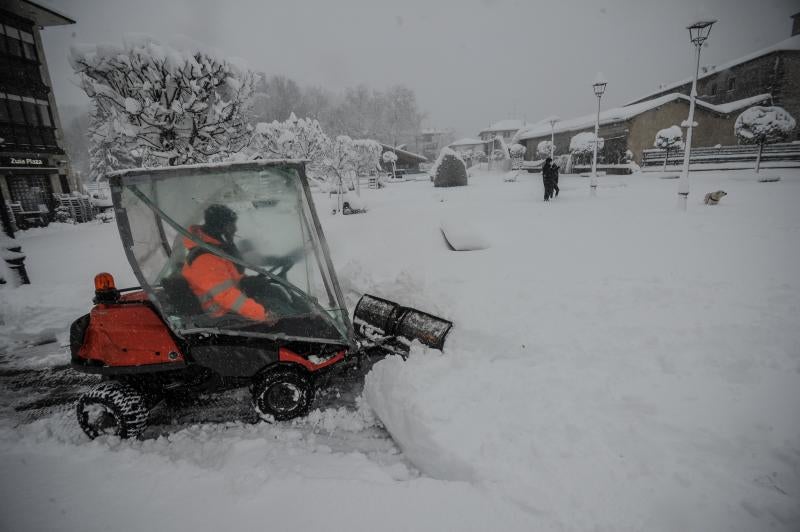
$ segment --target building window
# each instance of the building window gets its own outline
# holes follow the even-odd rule
[[[29,31],[5,24],[0,26],[0,53],[7,55],[19,57],[38,62],[38,57],[36,49],[34,35]]]
[[[0,93],[0,129],[3,133],[0,137],[4,138],[4,144],[9,147],[18,146],[33,146],[57,148],[53,127],[53,123],[48,102],[44,100],[28,97],[24,97],[12,94]]]
[[[717,93],[717,85],[716,83],[712,83],[710,87],[710,94],[711,96],[715,96]]]
[[[736,79],[737,78],[733,77],[728,80],[728,91],[731,91],[735,90],[735,83]]]
[[[49,176],[45,175],[15,175],[7,177],[7,181],[12,201],[21,203],[24,211],[40,211],[40,205],[50,205],[52,201],[52,187]]]

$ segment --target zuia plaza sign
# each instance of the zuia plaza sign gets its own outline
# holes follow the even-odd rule
[[[47,166],[47,160],[42,158],[12,157],[4,157],[1,164],[4,166],[17,167],[42,167]]]

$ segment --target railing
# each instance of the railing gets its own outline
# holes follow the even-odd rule
[[[711,165],[747,163],[755,164],[759,149],[758,145],[736,145],[734,146],[704,147],[692,148],[690,159],[690,165]],[[761,159],[761,163],[775,163],[768,166],[800,166],[800,143],[794,142],[792,143],[780,143],[764,145]],[[642,169],[652,171],[664,166],[666,150],[660,149],[647,149],[642,151]],[[670,150],[666,165],[671,167],[683,165],[684,150]]]

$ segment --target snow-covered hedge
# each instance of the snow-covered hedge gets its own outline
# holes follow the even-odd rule
[[[122,45],[76,45],[71,48],[69,58],[72,67],[79,78],[80,85],[91,101],[90,141],[92,145],[93,177],[102,172],[129,166],[163,166],[220,160],[242,149],[248,142],[247,110],[256,80],[255,74],[239,62],[224,57],[195,43],[168,46],[151,37],[142,35],[125,35]]]
[[[443,148],[431,171],[435,187],[444,187],[463,186],[467,185],[467,178],[466,165],[456,152],[449,148]]]
[[[778,142],[787,138],[796,126],[796,121],[787,111],[780,107],[773,107],[755,106],[749,108],[738,116],[734,126],[735,134],[742,144],[756,144]]]

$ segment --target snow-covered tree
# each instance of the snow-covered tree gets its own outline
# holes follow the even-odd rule
[[[509,148],[509,152],[512,157],[523,157],[527,149],[524,145],[516,143],[518,144],[512,144]]]
[[[758,144],[759,148],[756,163],[756,174],[760,169],[760,162],[764,144],[785,140],[796,126],[795,119],[781,107],[773,107],[755,106],[747,109],[739,115],[735,123],[734,131],[741,144]]]
[[[340,135],[331,143],[328,150],[323,159],[323,164],[330,181],[338,187],[346,183],[355,172],[358,157],[354,142],[350,137],[344,135]]]
[[[540,158],[544,158],[551,157],[555,152],[553,143],[549,140],[545,140],[537,143],[537,154]]]
[[[665,169],[667,164],[669,153],[671,149],[682,149],[684,146],[682,138],[682,131],[680,127],[676,125],[672,126],[658,131],[655,138],[654,147],[666,150],[665,151],[665,155],[663,169]]]
[[[353,141],[355,150],[356,158],[355,167],[357,175],[369,175],[373,171],[379,168],[383,148],[379,142],[371,139],[358,139]]]
[[[170,47],[148,36],[127,35],[122,45],[84,45],[71,47],[69,58],[73,69],[79,76],[81,87],[90,98],[95,110],[95,129],[100,138],[108,140],[112,154],[107,160],[121,162],[126,154],[135,153],[142,166],[163,166],[219,160],[242,149],[247,143],[249,134],[245,116],[255,81],[255,75],[237,62],[223,58],[197,45]]]
[[[593,132],[581,132],[572,137],[569,146],[570,153],[581,163],[586,163],[587,159],[593,155],[595,143],[597,143],[597,147],[598,151],[602,149],[604,145],[604,138],[597,138]]]
[[[518,143],[514,143],[509,148],[509,153],[511,157],[512,163],[512,169],[519,170],[521,167],[522,160],[526,151],[526,147],[523,145]]]
[[[396,162],[398,159],[397,155],[391,151],[387,151],[382,154],[382,161],[387,164],[391,166],[392,172],[394,176],[396,172]]]

